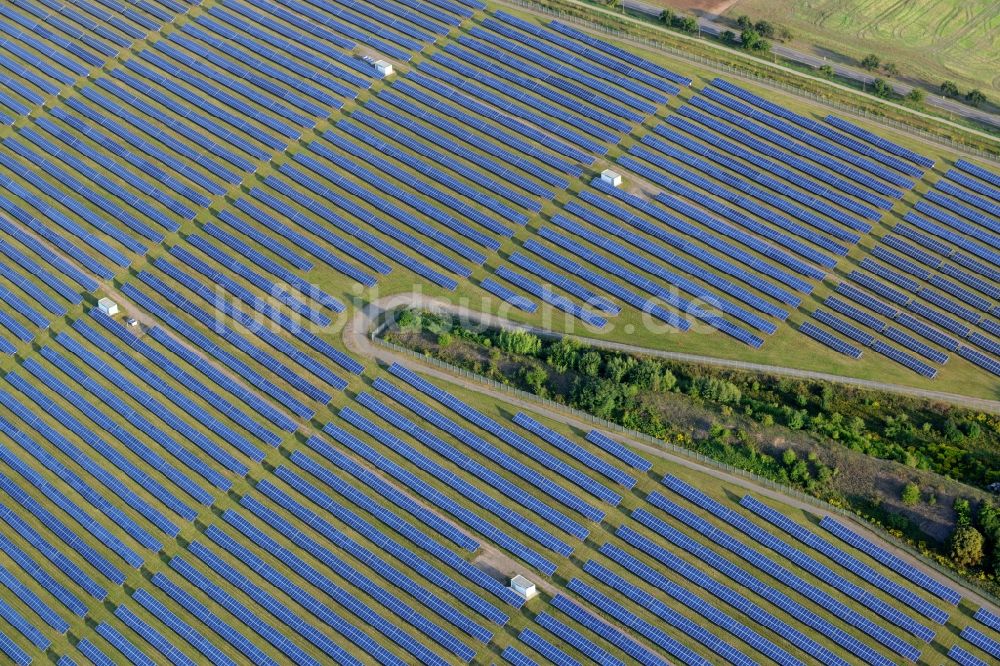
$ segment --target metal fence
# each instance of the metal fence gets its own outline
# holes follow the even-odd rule
[[[742,478],[810,505],[821,511],[856,520],[860,518],[866,527],[963,588],[970,586],[970,581],[963,579],[954,571],[926,557],[911,545],[879,526],[869,523],[852,511],[836,506],[796,489],[740,468],[735,467],[693,451],[597,417],[564,404],[550,400],[489,378],[386,340],[381,337],[388,324],[381,324],[371,332],[370,338],[373,343],[398,353],[412,357],[420,361],[514,397],[534,403],[541,407],[562,412],[582,421],[592,423],[604,430],[621,433],[629,438],[708,467]],[[1000,605],[1000,599],[977,587],[977,592],[995,605]]]
[[[666,52],[676,57],[748,80],[765,84],[838,110],[890,128],[904,131],[954,150],[961,151],[989,161],[1000,163],[1000,157],[951,138],[942,136],[872,112],[862,108],[838,102],[787,83],[775,80],[748,68],[734,66],[681,49],[661,41],[619,29],[528,0],[500,0],[506,4],[514,5],[551,16],[565,22],[577,24],[590,30],[603,33],[609,36],[638,43],[648,48]]]

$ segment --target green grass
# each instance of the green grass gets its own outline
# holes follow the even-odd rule
[[[895,61],[903,77],[923,80],[935,88],[944,80],[954,80],[963,90],[978,87],[995,100],[1000,91],[1000,16],[992,0],[976,0],[965,2],[950,0],[910,3],[887,0],[811,0],[807,2],[759,0],[740,0],[726,11],[725,16],[733,19],[745,13],[755,20],[765,19],[789,27],[793,34],[795,45],[814,45],[814,52],[830,54],[832,59],[842,56],[857,62],[868,53],[875,53],[885,61]]]

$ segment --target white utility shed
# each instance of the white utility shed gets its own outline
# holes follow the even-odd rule
[[[101,312],[108,316],[113,316],[119,314],[119,309],[116,303],[109,298],[105,297],[98,300],[98,307]]]
[[[609,169],[607,169],[601,172],[601,180],[606,183],[614,187],[619,187],[622,182],[622,178],[620,174]]]
[[[511,579],[509,588],[513,591],[521,596],[526,600],[529,600],[535,597],[538,593],[534,584],[528,579],[521,575],[517,575]]]

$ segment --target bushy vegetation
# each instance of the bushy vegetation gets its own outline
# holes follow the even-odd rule
[[[932,471],[978,487],[1000,481],[1000,422],[996,417],[898,395],[858,389],[825,382],[799,380],[700,366],[588,347],[573,338],[542,338],[526,331],[470,330],[451,318],[427,313],[406,312],[397,320],[401,328],[421,331],[424,335],[462,339],[488,351],[489,362],[466,361],[467,369],[666,441],[680,445],[727,464],[842,504],[919,545],[924,539],[917,526],[904,516],[884,509],[879,502],[868,499],[833,497],[828,486],[840,471],[820,461],[814,452],[804,457],[791,448],[767,452],[758,451],[757,440],[746,431],[715,421],[709,425],[705,437],[692,437],[691,430],[666,421],[657,399],[670,393],[712,408],[721,416],[740,415],[764,428],[776,425],[826,438],[866,455],[898,462],[915,469]],[[981,567],[991,573],[1000,565],[1000,509],[985,503],[974,513],[966,500],[956,504],[956,527],[952,537],[936,556],[958,568]],[[925,496],[917,483],[909,481],[897,492],[904,507],[937,502],[932,495]]]

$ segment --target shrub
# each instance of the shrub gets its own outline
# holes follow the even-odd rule
[[[950,81],[945,81],[940,85],[941,94],[948,97],[957,97],[960,93],[958,87],[954,82]]]
[[[529,332],[521,330],[502,330],[497,334],[496,345],[501,350],[510,353],[522,355],[532,355],[538,353],[541,348],[541,341],[539,337]]]
[[[981,532],[972,526],[965,526],[957,528],[951,536],[949,554],[953,562],[960,567],[969,567],[976,566],[982,562],[984,554],[984,538]]]
[[[910,481],[903,486],[900,497],[903,504],[907,506],[914,506],[919,503],[921,493],[919,485],[914,482]]]
[[[860,62],[861,66],[866,70],[873,71],[879,67],[881,61],[879,57],[875,54],[867,54]]]
[[[979,106],[987,101],[986,95],[976,88],[966,93],[965,98],[968,103],[975,107]]]
[[[874,95],[880,98],[888,98],[893,92],[892,88],[883,78],[875,78],[872,84]]]

